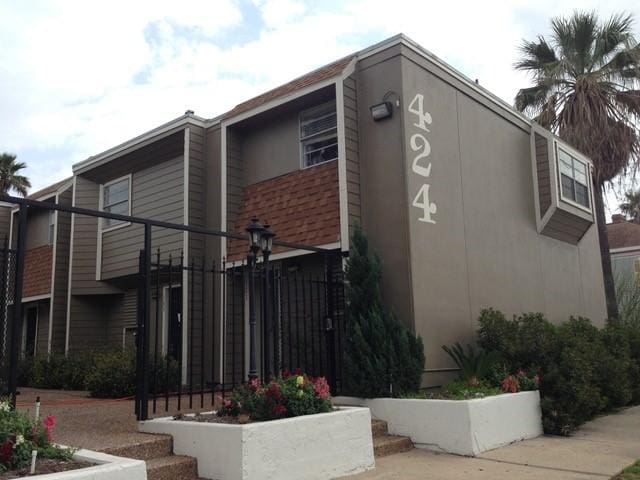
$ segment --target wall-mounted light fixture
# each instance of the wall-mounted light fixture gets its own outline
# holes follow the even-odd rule
[[[393,111],[394,103],[396,107],[400,107],[400,101],[399,96],[396,92],[392,91],[388,91],[382,98],[382,102],[374,105],[370,107],[371,114],[374,121],[378,121],[389,118],[393,117]],[[395,100],[393,103],[390,101],[391,97],[395,97]]]
[[[393,106],[391,102],[386,101],[381,103],[374,105],[370,107],[371,114],[374,121],[379,121],[388,118],[392,117],[393,111]]]

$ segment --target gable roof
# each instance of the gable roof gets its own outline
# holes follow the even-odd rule
[[[262,94],[237,105],[223,116],[226,118],[230,118],[265,104],[273,100],[295,92],[309,86],[331,78],[341,73],[357,55],[351,55],[346,57],[342,58],[277,87]]]
[[[635,247],[640,247],[640,224],[638,224],[626,221],[619,221],[607,225],[607,233],[609,241],[609,246],[610,250],[613,249]]]
[[[55,193],[63,186],[67,183],[70,183],[73,177],[69,177],[50,185],[28,195],[26,198],[31,199],[37,199],[46,196],[52,195]]]

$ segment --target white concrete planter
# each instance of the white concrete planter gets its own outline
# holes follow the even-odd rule
[[[529,391],[470,400],[393,399],[391,398],[363,399],[352,397],[334,397],[335,404],[365,406],[369,408],[373,417],[387,422],[391,434],[409,436],[417,447],[463,455],[472,456],[518,441],[537,437],[543,433],[541,415],[539,391]]]
[[[370,411],[365,408],[344,408],[332,412],[243,425],[182,421],[174,420],[169,417],[139,422],[140,432],[168,434],[172,436],[174,453],[198,458],[198,476],[216,480],[313,479],[329,479],[357,473],[374,468],[374,461]]]
[[[58,480],[147,480],[146,466],[144,461],[125,458],[88,450],[79,450],[74,454],[73,459],[77,461],[81,461],[95,464],[94,466],[62,472],[38,475],[28,477],[29,479]]]

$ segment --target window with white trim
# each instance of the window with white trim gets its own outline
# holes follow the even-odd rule
[[[302,159],[302,163],[303,167],[309,167],[318,164],[337,159],[338,154],[336,103],[331,101],[309,109],[302,112],[300,116],[300,136]]]
[[[588,169],[587,163],[582,161],[571,155],[558,146],[557,156],[558,158],[558,166],[560,178],[560,189],[562,198],[575,203],[587,209],[591,210],[590,199],[590,191]]]
[[[125,215],[130,215],[130,177],[126,177],[106,184],[103,187],[102,210],[106,212]],[[125,223],[119,220],[102,218],[102,228],[106,229]]]

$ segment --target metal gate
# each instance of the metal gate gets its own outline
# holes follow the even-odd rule
[[[177,255],[156,251],[151,257],[148,270],[145,264],[146,255],[143,250],[140,254],[140,285],[147,287],[139,289],[137,343],[138,361],[137,414],[141,420],[160,413],[215,407],[236,386],[247,381],[251,373],[250,304],[254,301],[256,336],[254,349],[256,373],[259,378],[267,380],[284,372],[300,370],[310,375],[326,377],[334,393],[339,391],[342,381],[342,348],[345,328],[344,313],[344,286],[339,252],[328,252],[315,256],[315,268],[292,267],[290,261],[266,261],[253,263],[251,259],[219,263],[200,258],[191,258],[187,261],[181,253]],[[249,287],[253,277],[254,288]]]

